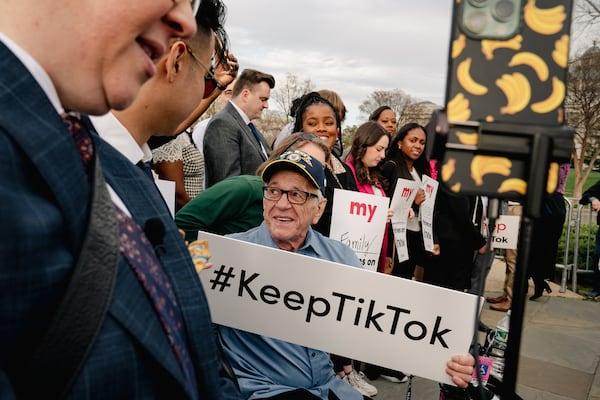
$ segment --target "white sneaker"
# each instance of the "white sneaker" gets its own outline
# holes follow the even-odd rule
[[[365,376],[363,372],[357,372],[356,370],[352,370],[350,373],[345,375],[342,379],[358,391],[363,395],[369,397],[375,396],[378,392],[377,388],[369,383],[365,380]]]

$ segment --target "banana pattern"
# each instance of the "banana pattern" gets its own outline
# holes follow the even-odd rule
[[[546,99],[542,101],[531,104],[531,109],[535,112],[541,114],[548,113],[554,110],[560,106],[565,96],[566,89],[564,83],[559,79],[553,76],[552,81],[552,92],[550,96]]]
[[[456,58],[461,54],[464,49],[466,45],[466,36],[462,33],[458,38],[453,41],[452,46],[452,58]]]
[[[470,103],[469,102],[462,93],[458,93],[447,105],[447,111],[448,119],[452,121],[466,121],[470,118],[471,114],[469,107]]]
[[[450,190],[468,193],[479,193],[511,199],[518,199],[527,193],[527,184],[523,179],[529,172],[528,162],[523,159],[500,157],[474,153],[473,147],[477,148],[483,139],[473,126],[482,121],[501,123],[522,123],[530,125],[555,126],[563,124],[566,89],[565,81],[569,55],[571,14],[574,0],[522,0],[522,24],[515,35],[504,40],[475,39],[466,34],[456,25],[452,34],[449,77],[446,95],[446,112],[450,124],[444,160],[440,164],[440,178]],[[555,186],[554,166],[550,166],[547,190],[552,191]],[[455,0],[456,19],[465,0]]]
[[[527,65],[533,69],[536,73],[540,81],[543,82],[547,81],[549,74],[549,70],[547,65],[545,61],[538,55],[534,53],[530,52],[519,52],[512,57],[508,65],[510,67],[514,67],[520,65]]]
[[[524,20],[528,27],[534,31],[542,35],[552,35],[560,32],[563,28],[563,24],[567,17],[564,5],[558,5],[554,7],[545,9],[537,8],[536,4],[536,0],[529,0],[524,8]]]
[[[505,180],[504,180],[498,189],[499,194],[500,193],[515,192],[525,197],[527,190],[527,183],[523,179],[517,178],[510,178]]]
[[[556,189],[558,185],[559,165],[558,163],[554,162],[549,165],[551,166],[550,167],[548,173],[547,187],[546,190],[549,193],[553,193]]]
[[[524,23],[516,35],[505,40],[496,40],[488,39],[480,40],[472,39],[457,27],[451,45],[452,82],[450,84],[447,100],[456,100],[454,117],[448,117],[453,121],[466,121],[470,119],[515,122],[523,121],[532,124],[555,125],[562,122],[564,93],[560,88],[564,86],[565,72],[568,62],[570,19],[566,19],[572,8],[571,0],[523,0],[524,5],[522,10]],[[495,115],[490,113],[489,104],[498,104]],[[503,96],[507,99],[503,106],[499,101]],[[457,98],[458,93],[465,97]],[[457,4],[464,0],[455,0]],[[556,78],[563,83],[557,83]]]
[[[552,57],[554,61],[559,67],[564,68],[568,66],[569,35],[562,35],[560,39],[555,42],[555,47],[552,53]]]
[[[508,49],[517,50],[521,49],[523,39],[522,35],[517,35],[509,40],[497,40],[485,39],[481,41],[481,51],[485,56],[486,60],[490,61],[494,59],[494,51],[497,49]]]
[[[458,65],[457,70],[457,78],[462,87],[468,92],[474,95],[485,95],[488,91],[487,87],[475,82],[471,76],[470,71],[472,59],[471,58],[467,58]]]
[[[507,99],[508,104],[500,109],[500,113],[513,115],[523,110],[529,103],[531,96],[531,87],[529,82],[523,74],[517,72],[512,74],[504,74],[500,79],[496,80],[496,84],[504,93]]]
[[[451,158],[442,166],[441,171],[441,175],[444,182],[449,181],[452,176],[453,176],[455,172],[456,160],[452,158]]]
[[[484,182],[483,181],[484,176],[490,174],[496,174],[504,176],[510,176],[511,173],[512,161],[505,157],[501,157],[481,155],[475,155],[471,162],[471,177],[477,186],[482,186]]]
[[[466,145],[476,146],[479,142],[479,138],[477,133],[469,133],[457,130],[455,133],[458,138],[459,142]]]

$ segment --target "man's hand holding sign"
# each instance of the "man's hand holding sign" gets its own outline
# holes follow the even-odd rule
[[[266,186],[263,203],[265,222],[257,228],[225,238],[200,232],[199,238],[209,238],[214,266],[200,275],[209,299],[213,320],[219,325],[224,349],[238,378],[243,395],[249,398],[254,392],[269,397],[297,390],[327,399],[329,391],[344,399],[362,399],[362,395],[334,375],[327,351],[397,368],[436,380],[464,386],[470,381],[474,361],[470,355],[455,357],[451,355],[467,352],[471,336],[469,311],[464,317],[456,316],[456,309],[472,310],[475,306],[475,297],[347,266],[361,267],[361,263],[351,249],[338,241],[324,237],[311,229],[310,225],[319,219],[325,202],[319,189],[323,187],[323,171],[320,163],[305,153],[296,151],[284,154],[265,168],[263,175]],[[373,345],[355,346],[356,342]]]

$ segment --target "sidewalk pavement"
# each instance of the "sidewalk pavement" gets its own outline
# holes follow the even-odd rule
[[[526,300],[517,379],[516,393],[525,400],[600,400],[600,303],[592,300],[584,300],[582,296],[572,292],[559,293],[560,286],[550,282],[552,293],[544,293],[543,297],[534,301]],[[374,400],[405,400],[407,384],[398,384],[385,381],[380,378],[371,382],[380,391]],[[435,400],[439,398],[439,388],[437,383],[426,379],[415,377],[412,384],[412,400]],[[486,296],[496,296],[501,294],[505,275],[505,263],[500,260],[495,260],[486,283]],[[486,302],[483,306],[481,320],[492,329],[505,313],[491,310]],[[533,293],[533,284],[530,284],[529,295]]]

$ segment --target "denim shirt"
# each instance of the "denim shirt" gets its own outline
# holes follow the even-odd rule
[[[236,329],[219,326],[223,346],[238,379],[242,396],[247,399],[258,399],[273,396],[296,389],[303,388],[322,399],[327,400],[330,389],[338,398],[346,400],[363,400],[362,395],[341,379],[334,373],[329,353],[276,339],[255,334]],[[305,243],[296,253],[362,268],[361,264],[354,252],[348,247],[340,242],[323,236],[319,233],[309,228]],[[270,247],[277,248],[264,222],[260,226],[243,233],[228,235],[233,238]]]

